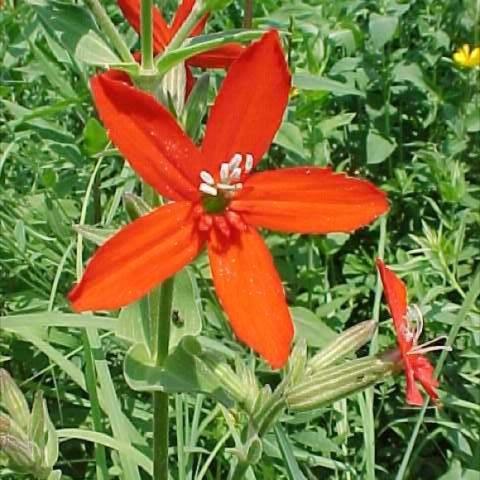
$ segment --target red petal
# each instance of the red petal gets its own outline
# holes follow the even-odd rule
[[[436,401],[438,398],[438,394],[436,388],[440,385],[434,375],[434,368],[425,356],[421,355],[414,355],[411,361],[413,365],[414,375],[416,379],[420,382],[425,390],[433,401]]]
[[[415,382],[414,371],[409,361],[405,363],[406,382],[407,386],[406,399],[407,403],[414,406],[423,406],[423,398]]]
[[[194,226],[191,214],[192,206],[189,202],[180,202],[163,206],[129,224],[98,249],[89,263],[79,284],[73,288],[68,297],[75,311],[87,311],[115,309],[139,299],[154,287],[177,272],[196,257],[202,246],[202,242]]]
[[[264,35],[261,39],[245,49],[244,53],[232,64],[222,85],[208,120],[203,147],[204,157],[209,163],[208,170],[217,176],[221,162],[227,162],[237,153],[253,155],[255,163],[258,163],[271,144],[273,138],[281,123],[283,114],[287,105],[291,79],[281,46],[278,34],[273,30]]]
[[[169,43],[171,36],[170,30],[159,9],[153,6],[153,38],[155,54],[157,54],[164,50],[165,46]],[[140,34],[140,11],[141,9],[140,4],[141,0],[117,0],[118,4],[124,15],[133,28]]]
[[[349,232],[367,224],[389,209],[385,194],[368,181],[349,177],[343,174],[333,173],[330,169],[310,167],[297,167],[258,173],[253,175],[246,180],[243,188],[231,203],[231,209],[240,212],[247,223],[284,232],[313,233],[321,234],[333,232]]]
[[[227,314],[237,337],[265,358],[273,368],[281,368],[287,360],[293,335],[293,327],[280,279],[274,265],[272,257],[260,235],[250,227],[244,232],[235,232],[235,238],[223,248],[213,240],[209,242],[208,249],[215,287],[221,303]]]
[[[192,10],[194,4],[196,0],[183,0],[176,12],[171,26],[172,37],[177,32],[180,27],[185,21]],[[190,34],[190,36],[196,36],[201,34],[204,29],[206,22],[208,18],[208,15],[205,15],[194,28]]]
[[[149,94],[143,92],[124,82],[112,80],[106,75],[99,75],[90,80],[96,106],[100,116],[108,131],[109,137],[141,177],[166,197],[177,200],[182,199],[196,200],[199,195],[197,188],[199,181],[200,152],[181,129],[168,111]]]
[[[405,316],[407,312],[407,292],[406,287],[403,281],[383,263],[382,259],[377,259],[376,262],[378,270],[380,274],[388,307],[392,316],[399,346],[404,356],[411,347],[411,343],[405,337],[405,332],[407,325]]]
[[[201,54],[196,55],[190,58],[187,63],[193,66],[204,68],[229,68],[232,63],[243,53],[245,49],[241,44],[235,43],[227,44],[220,47]]]

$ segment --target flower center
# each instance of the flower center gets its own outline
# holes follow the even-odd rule
[[[200,171],[200,181],[199,190],[203,195],[202,204],[206,212],[211,213],[218,213],[225,210],[231,198],[236,191],[240,190],[243,186],[240,180],[244,174],[249,174],[253,167],[253,155],[249,154],[243,155],[237,152],[228,163],[222,163],[219,170],[218,181],[212,174],[206,170]]]
[[[412,342],[412,347],[407,354],[415,355],[416,354],[423,354],[432,351],[442,350],[451,351],[451,347],[447,345],[434,345],[439,342],[448,340],[447,336],[443,335],[419,345],[418,342],[424,327],[423,315],[418,305],[414,304],[408,306],[406,317],[406,322],[407,324],[405,328],[404,335],[408,342]]]

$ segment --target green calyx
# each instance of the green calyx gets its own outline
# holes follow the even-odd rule
[[[206,213],[213,214],[223,213],[226,209],[228,207],[229,201],[220,191],[217,196],[206,195],[202,197],[202,205]]]

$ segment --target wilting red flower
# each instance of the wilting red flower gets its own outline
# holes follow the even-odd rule
[[[418,346],[418,341],[423,329],[423,320],[421,312],[416,305],[407,306],[407,293],[405,283],[379,259],[377,259],[377,267],[380,273],[389,310],[392,316],[400,352],[402,358],[406,376],[407,400],[408,404],[419,406],[423,404],[423,399],[415,381],[421,384],[432,400],[436,401],[438,397],[436,389],[440,384],[434,377],[434,368],[424,354],[429,351],[450,348],[443,346],[428,346],[439,340],[439,338]]]
[[[185,21],[190,13],[194,5],[196,0],[183,0],[176,12],[171,25],[167,23],[159,9],[155,7],[153,9],[153,34],[154,50],[155,54],[161,53],[168,45],[180,27]],[[204,53],[198,54],[187,60],[187,64],[191,66],[206,68],[228,68],[233,61],[237,59],[244,49],[243,45],[236,43],[230,43]],[[140,34],[140,0],[117,0],[120,8],[130,24]],[[196,36],[201,34],[205,26],[208,16],[206,14],[190,34]]]
[[[215,288],[237,336],[260,354],[274,367],[281,367],[288,358],[293,329],[282,286],[271,256],[256,227],[264,227],[283,232],[313,233],[348,232],[368,223],[389,209],[385,194],[369,182],[333,172],[327,168],[300,167],[257,173],[252,171],[268,149],[281,123],[288,101],[291,80],[277,33],[272,30],[250,46],[231,67],[223,83],[208,120],[203,145],[198,147],[187,137],[167,110],[150,95],[106,74],[93,78],[91,83],[96,106],[113,142],[140,176],[163,196],[173,201],[138,219],[124,228],[97,250],[80,282],[69,295],[73,308],[78,311],[118,308],[140,298],[156,285],[172,275],[194,259],[206,244]]]

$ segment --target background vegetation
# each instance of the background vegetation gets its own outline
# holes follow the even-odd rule
[[[294,311],[299,333],[306,336],[312,349],[323,345],[333,332],[380,314],[380,333],[371,350],[392,344],[394,338],[385,308],[381,308],[373,259],[382,252],[408,284],[411,298],[425,310],[428,339],[449,332],[469,291],[474,271],[480,262],[480,70],[460,70],[451,60],[452,52],[463,43],[479,44],[480,4],[474,0],[391,0],[281,1],[255,1],[254,27],[274,26],[291,33],[285,41],[296,86],[285,121],[264,167],[303,164],[325,165],[368,178],[388,192],[392,208],[387,218],[355,234],[314,237],[267,235]],[[87,77],[94,71],[79,60],[70,48],[75,35],[65,36],[62,16],[47,15],[41,1],[5,1],[0,13],[0,315],[69,311],[65,295],[76,279],[76,234],[72,227],[78,223],[84,203],[86,223],[113,230],[127,220],[122,204],[122,195],[137,188],[136,178],[108,143],[91,103]],[[403,462],[420,411],[405,406],[403,383],[392,381],[377,387],[373,398],[363,394],[306,415],[288,416],[283,423],[285,440],[292,448],[305,478],[355,479],[359,478],[473,480],[480,477],[480,305],[476,303],[465,316],[452,353],[448,355],[441,379],[441,408],[429,407],[408,460]],[[10,371],[30,400],[39,388],[44,392],[54,425],[63,431],[59,464],[66,479],[96,479],[93,438],[73,438],[66,429],[91,428],[94,414],[84,380],[85,361],[103,362],[103,394],[111,378],[112,398],[136,428],[125,437],[145,452],[141,439],[150,437],[150,396],[131,392],[121,373],[127,342],[107,329],[93,351],[86,351],[80,328],[5,324],[0,341],[0,362]],[[233,446],[227,421],[236,422],[202,396],[178,396],[172,404],[173,440],[177,432],[185,438],[188,478],[223,479],[231,456],[224,448]],[[202,292],[202,335],[219,339],[225,353],[244,351],[233,339],[212,290],[205,258],[200,257],[193,268]],[[282,459],[273,433],[255,476],[260,479],[301,478],[292,465]],[[210,31],[242,27],[244,2],[237,0],[209,23]],[[134,49],[138,41],[113,1],[107,1],[108,11]],[[112,478],[118,473],[118,453],[107,450]],[[261,363],[256,370],[263,381],[277,381]],[[222,71],[211,75],[210,98],[214,95]],[[172,13],[177,2],[164,1],[161,9]],[[171,474],[177,479],[177,457],[172,454]],[[0,478],[13,479],[18,476],[0,468]],[[85,243],[84,259],[95,249],[93,243]],[[110,421],[102,419],[106,434],[111,432]],[[87,191],[94,169],[99,171]]]

